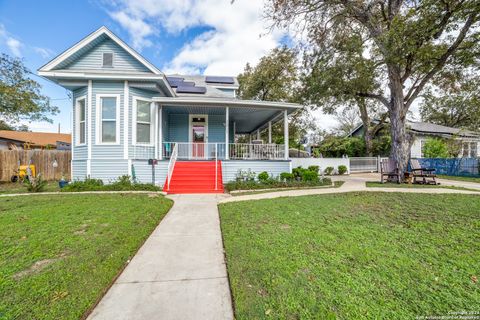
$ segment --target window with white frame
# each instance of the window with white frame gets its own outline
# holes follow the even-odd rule
[[[471,142],[470,147],[470,157],[473,158],[477,157],[478,151],[478,143],[476,142]]]
[[[85,96],[81,98],[77,99],[76,106],[76,121],[77,127],[76,134],[77,138],[76,139],[77,145],[80,144],[85,144],[86,140],[86,101]]]
[[[100,97],[100,113],[99,111],[100,119],[100,130],[99,143],[116,143],[118,138],[117,133],[117,124],[118,126],[117,117],[117,97]]]
[[[151,144],[152,134],[152,122],[150,102],[149,101],[137,99],[136,102],[136,143],[141,144]]]

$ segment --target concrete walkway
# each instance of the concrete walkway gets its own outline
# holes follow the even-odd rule
[[[169,197],[175,201],[172,208],[132,260],[87,319],[109,319],[113,320],[128,319],[183,319],[233,319],[233,312],[224,256],[217,205],[223,195],[201,194],[203,195],[174,195]]]

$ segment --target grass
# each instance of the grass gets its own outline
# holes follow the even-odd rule
[[[480,260],[478,256],[480,249],[480,197],[473,195],[441,195],[378,193],[363,192],[273,199],[221,204],[219,208],[230,282],[233,296],[236,319],[413,319],[418,316],[443,315],[457,311],[478,311],[480,300]]]
[[[472,191],[480,191],[476,189],[454,186],[441,185],[417,184],[404,184],[406,183],[401,184],[390,182],[383,183],[375,181],[367,181],[366,184],[367,187],[378,188],[436,188],[451,189],[455,190]]]
[[[0,194],[7,194],[22,193],[26,193],[28,192],[26,187],[25,187],[24,183],[15,183],[7,182],[5,183],[0,183]],[[60,189],[58,185],[58,181],[49,181],[43,192],[56,192],[60,191]]]
[[[91,308],[157,225],[173,203],[162,196],[150,197],[144,194],[140,195],[127,194],[89,195],[69,194],[71,195],[41,195],[34,197],[0,197],[0,319],[80,319],[87,310]]]
[[[285,188],[269,189],[268,189],[253,191],[248,190],[248,191],[231,192],[230,194],[233,196],[236,196],[249,195],[267,193],[284,191],[293,190],[315,189],[336,188],[338,188],[342,186],[345,182],[346,181],[333,181],[333,186],[331,185],[324,186],[310,187]]]
[[[461,181],[469,182],[480,183],[480,177],[459,176],[457,176],[439,175],[438,174],[438,178],[450,180]]]

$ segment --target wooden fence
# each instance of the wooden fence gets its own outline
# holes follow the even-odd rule
[[[11,176],[18,170],[18,165],[24,165],[31,164],[35,165],[37,176],[40,172],[45,180],[59,180],[63,174],[68,179],[70,179],[71,173],[71,151],[55,150],[0,150],[0,181],[10,181]],[[55,169],[53,165],[55,159],[58,165]]]

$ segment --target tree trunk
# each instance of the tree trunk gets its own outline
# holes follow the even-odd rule
[[[368,156],[372,156],[373,140],[372,142],[373,138],[371,127],[371,121],[369,117],[367,107],[366,100],[364,99],[358,99],[357,102],[360,111],[360,115],[362,122],[364,130],[364,137],[366,149],[366,152]]]
[[[404,101],[403,85],[400,79],[400,71],[389,69],[389,84],[391,97],[390,102],[389,115],[391,128],[392,146],[391,155],[399,171],[400,179],[403,180],[404,174],[407,170],[410,150],[410,138],[406,131],[406,109]]]

